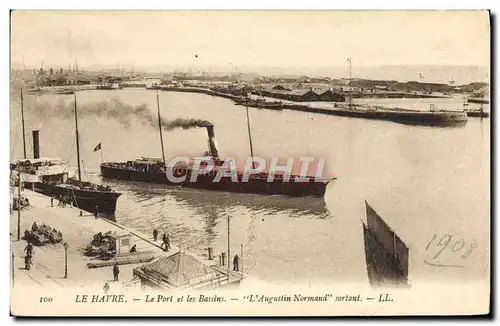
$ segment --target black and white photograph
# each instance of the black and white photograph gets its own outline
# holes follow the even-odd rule
[[[361,316],[478,315],[490,313],[491,201],[490,12],[486,10],[396,11],[202,11],[11,10],[10,17],[10,263],[11,315],[16,316]]]

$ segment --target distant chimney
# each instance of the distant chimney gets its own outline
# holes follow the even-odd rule
[[[34,130],[32,131],[33,141],[33,158],[36,159],[40,158],[39,138],[39,130]]]
[[[215,140],[214,126],[212,124],[211,126],[207,126],[208,139],[209,155],[211,155],[213,157],[219,157],[219,155]]]

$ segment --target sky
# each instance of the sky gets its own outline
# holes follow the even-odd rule
[[[261,66],[302,67],[345,66],[348,56],[358,66],[403,65],[430,65],[489,66],[490,52],[489,15],[487,11],[385,11],[375,12],[355,11],[351,12],[319,11],[312,12],[280,11],[215,12],[193,11],[120,11],[110,12],[73,11],[13,11],[11,17],[11,59],[14,66],[24,64],[28,67],[39,67],[42,60],[45,67],[73,65],[75,56],[80,67],[95,65],[155,66],[159,65],[208,67],[213,66]]]

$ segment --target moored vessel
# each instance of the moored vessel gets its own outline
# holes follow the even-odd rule
[[[78,170],[78,179],[71,177],[65,161],[57,158],[40,158],[39,135],[39,130],[33,130],[33,159],[27,159],[24,131],[24,111],[22,108],[23,133],[24,159],[19,160],[15,163],[11,164],[11,171],[16,171],[25,185],[31,188],[35,191],[57,199],[64,199],[68,203],[73,205],[85,211],[93,213],[97,212],[106,217],[113,217],[115,213],[117,201],[121,194],[112,190],[108,185],[108,187],[83,181],[81,179],[80,157],[76,97],[75,93],[75,125],[77,148]],[[22,100],[21,107],[23,108]]]
[[[233,100],[236,105],[243,105],[243,106],[259,108],[264,109],[277,110],[282,111],[283,109],[283,103],[280,101],[275,101],[271,102],[267,101],[264,99],[259,99],[255,100],[250,98],[245,97],[247,98],[243,98],[235,99]]]

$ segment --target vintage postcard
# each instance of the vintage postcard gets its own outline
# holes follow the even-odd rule
[[[480,315],[490,313],[491,224],[490,193],[490,15],[489,11],[21,11],[11,11],[10,166],[11,314],[15,316],[359,316]]]

